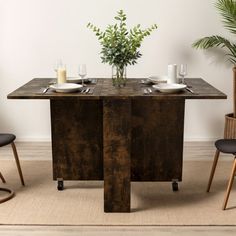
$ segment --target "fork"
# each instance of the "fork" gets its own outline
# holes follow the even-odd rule
[[[146,96],[147,95],[152,93],[152,90],[149,88],[147,88],[143,90],[143,92]]]
[[[86,94],[92,94],[94,89],[89,88],[85,88],[81,90],[81,93]]]
[[[89,94],[93,94],[93,92],[95,88],[90,88],[89,93],[88,91]]]
[[[90,89],[88,88],[83,88],[81,91],[81,93],[88,93],[86,92]]]

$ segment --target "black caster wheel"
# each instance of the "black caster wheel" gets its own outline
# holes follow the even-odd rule
[[[172,188],[173,192],[177,192],[179,190],[178,183],[176,182],[172,182]]]
[[[63,180],[58,180],[57,183],[57,187],[58,191],[62,191],[64,189],[64,185]]]

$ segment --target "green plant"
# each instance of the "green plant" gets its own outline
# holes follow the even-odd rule
[[[207,37],[205,37],[200,39],[193,43],[193,47],[198,49],[206,49],[219,47],[223,49],[226,49],[227,51],[226,55],[229,61],[233,64],[234,68],[234,73],[236,73],[236,44],[225,38],[221,36],[215,35]],[[225,28],[229,30],[232,34],[236,35],[236,0],[218,0],[215,4],[215,6],[221,15],[223,19],[222,21],[224,25]],[[234,101],[234,117],[236,117],[236,74],[234,74],[234,96],[235,94]]]
[[[137,63],[137,59],[143,55],[138,50],[145,37],[150,35],[153,30],[157,29],[157,25],[155,24],[148,28],[143,30],[139,24],[133,28],[129,30],[127,28],[126,21],[127,17],[123,10],[120,10],[115,18],[117,23],[113,25],[109,25],[104,32],[99,28],[90,23],[86,26],[91,29],[95,34],[97,36],[100,43],[102,47],[101,54],[101,58],[103,63],[107,63],[118,68],[122,72],[124,68],[129,65],[133,65]]]

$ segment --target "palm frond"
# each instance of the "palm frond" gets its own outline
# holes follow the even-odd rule
[[[233,44],[228,40],[220,36],[214,35],[213,36],[207,37],[205,37],[196,41],[193,43],[193,47],[201,49],[207,49],[215,47],[219,47],[223,48],[226,47],[231,49],[232,47],[233,49]]]
[[[229,61],[233,63],[234,64],[236,64],[236,44],[232,43],[228,40],[220,36],[216,36],[218,35],[215,36],[205,37],[194,42],[192,46],[195,48],[200,49],[206,49],[219,47],[222,48],[226,48],[230,53],[226,55],[229,57]]]
[[[216,7],[220,12],[221,16],[222,14],[223,20],[222,20],[224,24],[224,25],[231,33],[236,34],[236,1],[234,0],[218,0],[215,5],[216,5]]]
[[[236,59],[232,57],[231,56],[228,60],[234,65],[236,65]]]

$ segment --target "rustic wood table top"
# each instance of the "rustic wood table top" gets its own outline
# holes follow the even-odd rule
[[[55,82],[57,79],[43,78],[35,78],[8,95],[8,99],[52,99],[73,98],[78,97],[81,99],[88,99],[97,100],[102,99],[107,97],[116,99],[139,98],[137,97],[156,99],[218,99],[225,99],[228,97],[226,95],[202,79],[198,78],[191,78],[185,80],[187,85],[191,87],[195,94],[190,93],[189,91],[185,90],[181,92],[172,94],[165,94],[157,91],[153,91],[153,93],[146,95],[143,92],[145,88],[151,87],[151,85],[145,85],[141,83],[141,79],[127,79],[127,83],[125,87],[121,88],[117,88],[112,85],[112,80],[104,78],[98,79],[96,84],[88,84],[87,87],[94,89],[92,94],[84,94],[79,92],[71,93],[58,93],[50,89],[44,94],[42,92],[49,84]]]

